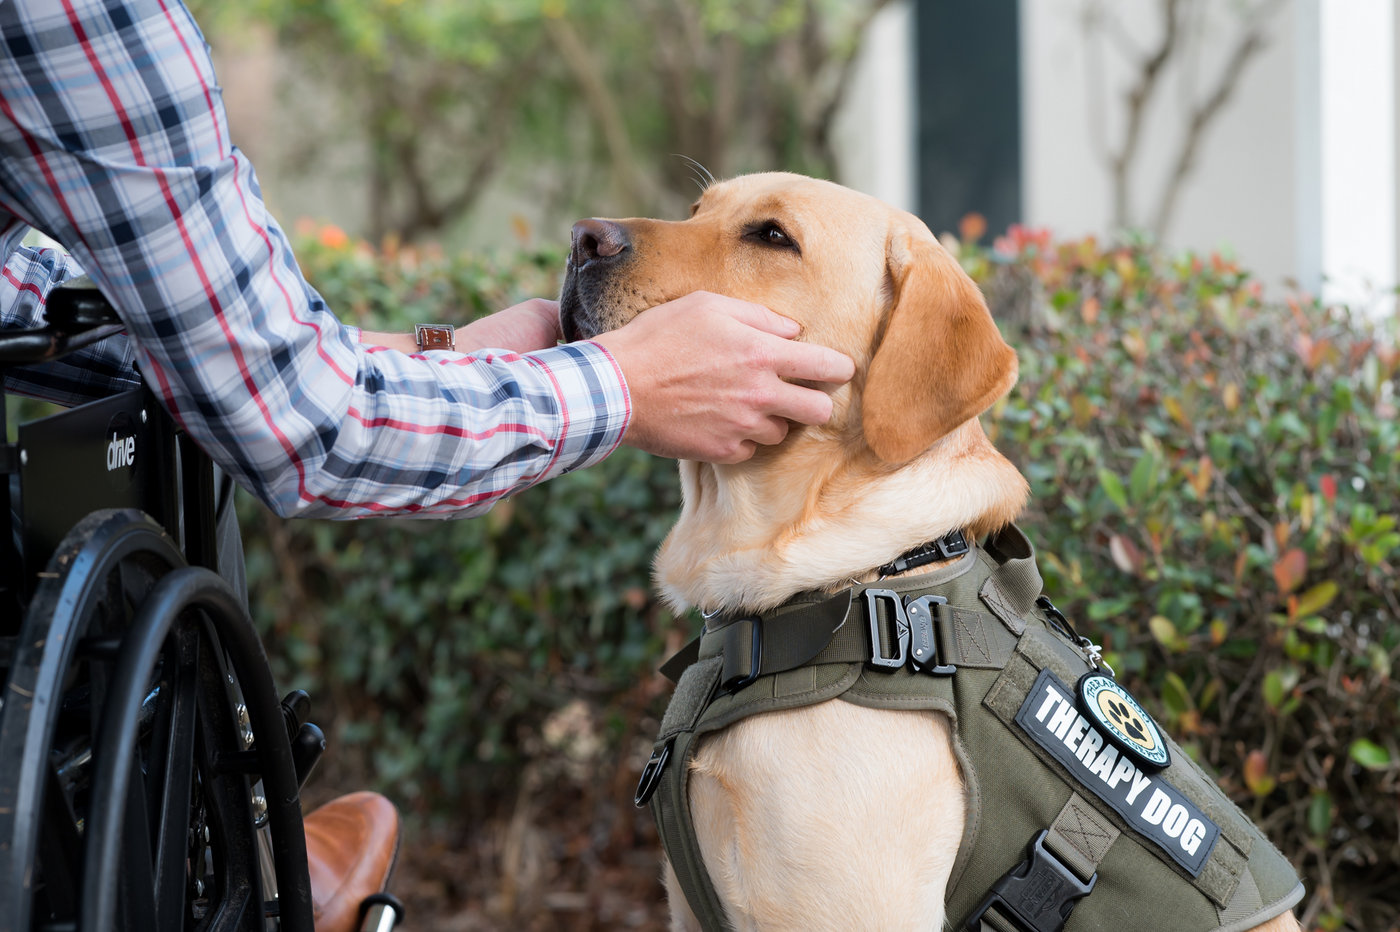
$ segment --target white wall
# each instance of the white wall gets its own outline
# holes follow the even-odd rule
[[[917,139],[914,56],[913,0],[897,0],[879,12],[869,26],[857,58],[848,92],[833,127],[833,142],[842,170],[841,183],[879,198],[896,207],[913,211],[916,205],[916,194],[914,149]]]
[[[1121,23],[1121,32],[1100,31],[1087,40],[1082,22],[1085,0],[1021,0],[1025,218],[1065,236],[1109,232],[1112,219],[1109,153],[1120,148],[1126,124],[1126,97],[1135,76],[1135,61],[1154,48],[1161,31],[1155,0],[1112,0],[1099,4]],[[1296,227],[1293,9],[1286,4],[1271,21],[1270,44],[1252,59],[1230,101],[1208,130],[1198,154],[1197,169],[1183,193],[1163,241],[1172,248],[1229,249],[1260,274],[1273,281],[1294,273],[1298,265]],[[1139,223],[1148,224],[1184,137],[1193,102],[1208,95],[1240,28],[1236,4],[1205,3],[1196,60],[1167,66],[1147,109],[1131,188]]]
[[[1316,118],[1319,148],[1318,181],[1303,191],[1320,199],[1319,228],[1311,246],[1319,251],[1324,297],[1383,313],[1394,307],[1393,299],[1377,298],[1377,291],[1395,285],[1397,256],[1396,125],[1395,65],[1396,29],[1393,0],[1301,0],[1299,10],[1315,22],[1318,32]]]

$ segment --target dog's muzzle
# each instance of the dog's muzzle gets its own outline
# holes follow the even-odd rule
[[[560,320],[563,336],[567,342],[589,338],[618,324],[606,320],[601,309],[607,305],[607,293],[613,275],[632,258],[631,236],[625,227],[613,221],[589,218],[577,222],[572,228],[571,247],[560,297]]]

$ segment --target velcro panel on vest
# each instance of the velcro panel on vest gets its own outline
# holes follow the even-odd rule
[[[1104,883],[1117,875],[1139,890],[1155,890],[1145,878],[1176,876],[1180,881],[1160,880],[1165,884],[1187,883],[1207,899],[1211,915],[1185,921],[1186,914],[1198,912],[1197,905],[1180,896],[1171,901],[1173,910],[1182,909],[1181,921],[1168,924],[1171,929],[1253,928],[1237,922],[1246,913],[1255,925],[1290,908],[1303,894],[1294,869],[1187,754],[1168,738],[1173,764],[1152,779],[1167,784],[1219,828],[1219,835],[1195,877],[1160,840],[1146,837],[1126,818],[1097,794],[1094,782],[1103,778],[1071,772],[1016,722],[1016,717],[1042,670],[1048,670],[1067,684],[1073,684],[1088,667],[1076,650],[1041,626],[1032,626],[1004,671],[983,701],[1038,759],[1084,798],[1091,800],[1101,814],[1135,842],[1128,846],[1119,841],[1105,859],[1099,890],[1078,905],[1070,927],[1097,915],[1116,883]],[[1152,805],[1146,789],[1137,798],[1135,818]],[[1156,927],[1144,920],[1142,928]]]
[[[1075,793],[1095,808],[1099,818],[1121,832],[1098,867],[1099,880],[1092,894],[1077,902],[1064,932],[1123,928],[1136,932],[1199,932],[1218,928],[1216,905],[1182,878],[1165,857],[1159,857],[1129,831],[1126,822],[1077,783],[1071,783],[1053,761],[1030,741],[1013,739],[1001,715],[989,712],[987,700],[1005,683],[996,671],[959,671],[955,677],[958,714],[958,737],[974,767],[981,798],[980,810],[968,809],[968,828],[953,871],[946,901],[949,927],[958,930],[996,882],[1025,858],[1027,845],[1037,832],[1055,824]],[[1011,660],[1009,669],[1025,666],[1021,695],[1012,711],[1012,717],[1034,683],[1036,672],[1020,655]]]
[[[692,664],[682,675],[664,713],[657,742],[658,747],[677,734],[694,730],[701,716],[707,707],[722,668],[722,658],[715,657]]]
[[[1219,908],[1230,903],[1253,844],[1253,833],[1248,822],[1229,801],[1190,764],[1188,755],[1169,742],[1174,763],[1160,775],[1220,827],[1220,837],[1195,877],[1181,867],[1158,843],[1148,839],[1145,846],[1206,895]],[[1072,787],[1084,786],[1082,774],[1073,773],[1036,743],[1015,723],[1015,717],[1041,670],[1048,668],[1066,683],[1073,684],[1085,670],[1083,662],[1063,642],[1043,630],[1028,630],[1018,651],[987,698],[985,704],[1055,772]],[[1142,840],[1123,816],[1096,797],[1095,801],[1112,820],[1130,835]]]

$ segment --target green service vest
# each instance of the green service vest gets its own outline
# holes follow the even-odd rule
[[[1159,772],[1132,764],[1074,709],[1075,684],[1095,666],[1086,645],[1043,598],[1032,549],[1020,531],[1010,527],[955,561],[922,576],[881,580],[840,594],[802,596],[763,616],[709,622],[705,635],[677,658],[685,664],[638,791],[639,806],[649,800],[669,859],[693,911],[706,930],[730,930],[701,858],[687,803],[688,766],[698,738],[751,715],[835,699],[877,708],[934,710],[948,714],[955,727],[954,747],[967,788],[967,822],[947,890],[948,927],[986,932],[1121,930],[1128,915],[1134,932],[1245,931],[1292,908],[1305,892],[1291,865],[1178,746],[1166,738],[1171,764]],[[996,818],[983,817],[994,800]],[[1066,923],[1053,915],[1072,909]]]

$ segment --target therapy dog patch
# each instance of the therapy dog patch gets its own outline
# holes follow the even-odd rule
[[[1155,773],[1165,768],[1171,761],[1165,741],[1153,720],[1134,698],[1110,676],[1092,672],[1084,675],[1077,684],[1079,710],[1100,733],[1111,741],[1141,769]]]
[[[1165,778],[1139,766],[1078,710],[1075,692],[1047,669],[1041,672],[1015,718],[1016,723],[1068,770],[1075,780],[1116,810],[1139,835],[1154,843],[1194,877],[1198,875],[1220,835],[1220,827]],[[1166,749],[1159,733],[1156,742]]]

